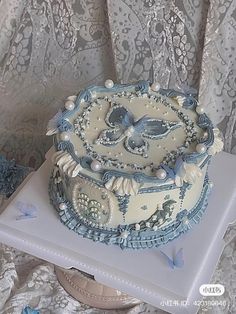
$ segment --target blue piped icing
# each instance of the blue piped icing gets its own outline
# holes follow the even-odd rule
[[[74,127],[73,129],[73,125],[69,124],[71,123],[65,119],[61,118],[63,119],[59,119],[57,125],[58,129],[60,132],[73,131]]]
[[[106,116],[105,120],[107,124],[110,128],[102,131],[96,141],[98,143],[102,144],[106,146],[113,146],[123,141],[125,149],[129,152],[140,155],[147,156],[147,153],[149,145],[145,138],[154,139],[161,139],[165,137],[173,130],[181,126],[181,124],[177,122],[170,122],[163,120],[151,118],[144,116],[135,121],[133,113],[128,110],[123,106],[116,103],[108,112]]]
[[[68,201],[63,193],[62,183],[55,184],[53,176],[51,177],[49,185],[49,191],[50,199],[52,204],[58,212],[61,220],[68,228],[74,231],[81,236],[91,239],[96,242],[99,242],[107,244],[114,244],[123,249],[129,248],[132,249],[140,249],[156,247],[165,244],[178,237],[183,233],[192,228],[193,225],[199,222],[207,206],[207,201],[211,188],[207,176],[206,176],[200,198],[193,208],[188,212],[185,208],[177,214],[176,219],[172,221],[167,225],[156,230],[151,230],[150,227],[146,227],[147,222],[152,220],[153,214],[146,222],[142,221],[139,223],[142,228],[138,232],[135,228],[135,224],[124,225],[120,225],[116,228],[103,228],[93,227],[87,222],[84,219],[80,218],[73,208],[72,204]],[[62,203],[66,205],[66,209],[60,209],[59,205]],[[122,238],[123,232],[127,232],[126,237]]]
[[[109,171],[105,171],[102,177],[102,181],[105,183],[111,179],[113,177],[118,177],[116,178],[122,177],[132,179],[139,183],[162,183],[166,181],[167,179],[167,178],[164,180],[158,179],[157,177],[153,176],[149,176],[139,172],[136,172],[132,174],[127,173],[120,171],[115,170],[111,170]]]
[[[180,96],[185,98],[183,105],[184,108],[190,108],[192,109],[196,107],[198,103],[197,100],[197,94],[183,93],[182,92],[171,89],[160,89],[159,93],[165,96],[173,98],[173,97]]]
[[[150,81],[141,81],[135,84],[117,85],[108,88],[104,87],[91,86],[80,93],[74,101],[74,106],[63,112],[57,122],[57,127],[62,136],[57,136],[55,142],[56,149],[63,158],[68,161],[70,165],[63,164],[62,170],[71,168],[71,173],[76,170],[76,165],[80,166],[82,170],[77,173],[75,179],[69,179],[66,174],[62,180],[58,175],[51,177],[49,187],[50,198],[53,205],[59,213],[61,221],[70,229],[82,236],[102,243],[119,245],[122,249],[127,248],[135,249],[156,247],[167,243],[192,227],[194,223],[198,223],[207,205],[207,200],[211,185],[206,174],[201,194],[197,202],[191,209],[185,210],[184,201],[186,195],[192,186],[191,179],[207,167],[211,158],[207,151],[214,143],[214,129],[210,120],[202,110],[197,110],[199,105],[194,95],[161,88],[158,92],[150,91]],[[88,116],[93,109],[99,110],[102,101],[106,101],[110,105],[110,109],[106,112],[104,120],[108,128],[102,129],[100,134],[95,138],[94,143],[106,147],[112,147],[122,144],[125,150],[131,154],[130,163],[126,164],[116,158],[103,155],[94,149],[93,144],[88,142],[84,132],[89,123]],[[146,166],[139,165],[132,162],[132,155],[139,155],[144,158],[148,158],[149,146],[148,139],[157,140],[164,138],[176,128],[182,127],[183,124],[186,128],[186,138],[183,144],[174,151],[170,151],[158,165],[152,163],[147,166],[152,170],[144,174]],[[120,97],[127,96],[130,100],[136,97],[142,97],[151,101],[154,107],[159,102],[178,118],[181,122],[169,121],[165,119],[155,118],[144,115],[135,119],[132,111],[112,98],[113,93]],[[118,210],[123,214],[123,220],[117,227],[109,227],[109,217],[110,208],[103,208],[104,203],[101,197],[99,200],[85,188],[85,192],[78,192],[76,200],[80,200],[83,210],[74,207],[74,198],[68,197],[76,179],[82,179],[82,186],[90,183],[98,198],[104,189],[114,195]],[[156,204],[156,208],[149,218],[136,223],[126,224],[126,218],[132,198],[147,194],[160,193],[166,193],[160,209],[160,204]],[[76,135],[83,144],[82,149],[83,153],[75,147],[70,139],[70,132]],[[193,122],[184,112],[188,109],[199,112],[197,121]],[[202,138],[197,138],[197,133],[194,127],[194,123],[206,133]],[[200,149],[190,152],[185,149],[192,145],[198,145]],[[193,175],[186,178],[185,170],[189,167],[193,170]],[[147,203],[136,209],[148,212]],[[174,99],[179,103],[179,107],[170,102],[167,97]],[[104,211],[101,218],[99,212],[102,207]],[[164,173],[165,177],[161,177],[155,173]],[[178,209],[176,217],[172,214],[177,211],[175,205]],[[104,199],[111,197],[108,195],[104,195]],[[102,219],[107,222],[102,224]],[[59,174],[63,176],[63,170]],[[132,170],[127,171],[127,167]]]
[[[80,93],[75,102],[76,105],[73,111],[66,110],[63,112],[58,125],[59,131],[73,131],[73,126],[65,119],[74,114],[79,107],[81,102],[91,102],[93,98],[93,94],[100,93],[116,93],[137,92],[141,94],[148,93],[149,91],[150,82],[146,81],[140,81],[135,84],[117,84],[108,89],[106,87],[94,86],[89,87]],[[163,96],[170,97],[174,97],[179,96],[184,97],[183,107],[188,109],[196,108],[197,104],[196,95],[187,94],[170,89],[160,89],[158,93]],[[200,114],[197,122],[198,126],[204,129],[208,132],[207,138],[199,140],[200,143],[204,144],[207,148],[211,146],[214,140],[213,126],[206,114]],[[68,151],[76,162],[81,164],[82,166],[88,169],[88,163],[81,163],[82,159],[77,156],[74,152],[74,148],[72,143],[66,143],[65,141],[61,141],[55,145],[58,150]],[[189,163],[199,163],[199,161],[207,157],[207,153],[201,153],[195,152],[182,154],[180,150],[180,153],[185,161]],[[119,166],[120,170],[113,169],[112,172],[113,176],[126,176],[126,172],[122,171],[123,165],[116,162],[118,161],[110,159],[104,161],[104,174],[106,171],[106,165]],[[145,175],[144,177],[142,172],[135,171],[131,176],[138,182],[159,182],[159,180],[152,175],[151,176]],[[127,137],[124,143],[128,150],[135,153],[146,155],[148,147],[144,140],[141,146],[142,147],[134,146],[140,148],[140,152],[134,152],[134,150],[130,145]],[[173,109],[165,99],[161,101],[176,112],[181,120],[185,122],[184,114],[173,107]],[[92,148],[85,143],[84,145],[87,151],[91,156],[91,158],[98,159],[97,153],[93,152]],[[172,179],[169,171],[165,180]],[[159,101],[161,96],[156,96]],[[128,166],[135,167],[132,163]],[[80,139],[84,140],[83,135]],[[174,158],[178,158],[177,154]],[[178,127],[177,125],[172,127]],[[119,137],[120,140],[123,137]],[[138,168],[133,170],[139,170]],[[168,162],[168,160],[163,162]]]
[[[119,206],[119,210],[123,213],[125,214],[128,210],[129,198],[131,197],[128,195],[123,196],[117,195],[116,198],[117,196]]]

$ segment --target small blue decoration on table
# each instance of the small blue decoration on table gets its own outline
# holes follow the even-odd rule
[[[169,267],[173,269],[178,268],[182,268],[184,266],[183,249],[184,248],[180,248],[176,254],[174,254],[173,258],[169,257],[167,254],[162,251],[160,251],[165,258],[167,262]]]
[[[16,218],[16,220],[28,219],[32,218],[36,218],[37,216],[37,208],[32,204],[30,204],[18,201],[16,204],[17,209],[20,211],[21,215],[18,215]]]
[[[29,306],[27,306],[22,310],[21,314],[40,314],[40,311],[38,310],[33,309]]]

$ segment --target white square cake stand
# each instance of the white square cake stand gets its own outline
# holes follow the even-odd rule
[[[192,230],[161,248],[166,253],[171,255],[179,249],[183,248],[185,264],[183,268],[170,269],[158,248],[135,251],[129,250],[122,250],[118,247],[95,243],[90,240],[81,238],[75,233],[64,226],[60,221],[58,215],[49,202],[48,191],[48,181],[51,170],[51,163],[48,159],[16,192],[0,215],[0,238],[2,242],[55,264],[65,268],[76,268],[93,275],[97,281],[103,284],[122,291],[155,306],[176,314],[197,313],[199,302],[202,297],[199,293],[200,284],[208,284],[224,246],[223,237],[228,225],[236,219],[236,212],[234,208],[236,204],[236,157],[223,152],[214,158],[209,170],[210,179],[214,182],[214,187],[209,199],[209,205],[200,224],[194,226]],[[38,208],[37,218],[21,220],[15,220],[19,213],[16,206],[17,201],[34,204]],[[166,306],[170,299],[174,306]]]

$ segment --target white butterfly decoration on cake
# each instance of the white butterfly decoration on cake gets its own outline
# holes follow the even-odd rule
[[[97,144],[102,144],[107,146],[111,145],[115,145],[124,140],[124,146],[126,150],[134,154],[142,155],[147,158],[148,142],[146,139],[160,139],[164,137],[172,130],[181,126],[183,124],[180,122],[168,121],[162,120],[155,118],[144,116],[137,120],[135,120],[134,115],[124,107],[122,105],[116,104],[109,110],[106,116],[105,122],[110,128],[102,131],[99,136],[95,142]]]

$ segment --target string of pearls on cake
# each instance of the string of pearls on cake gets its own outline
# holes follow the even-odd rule
[[[85,117],[89,120],[88,115],[89,112],[91,112],[92,108],[93,107],[97,105],[100,99],[109,99],[109,97],[105,96],[106,97],[101,97],[97,99],[92,101],[85,109],[81,116],[81,119],[77,118],[76,120],[75,129],[76,135],[77,133],[85,143],[85,140],[83,133],[82,135],[82,128],[83,130],[85,129],[85,125],[84,121]],[[141,170],[146,168],[147,167],[143,167],[143,168],[133,163],[128,166],[130,166],[136,170]],[[123,95],[121,96],[126,96],[128,93],[130,98],[133,94],[129,92],[121,92],[114,95],[112,96],[118,96],[121,94]],[[87,147],[87,145],[88,144],[84,143],[84,147],[90,150],[91,152],[90,154],[88,151],[88,154],[92,157],[94,157],[92,152],[91,149],[93,147]],[[127,165],[121,162],[119,162],[119,167],[124,168],[129,165]],[[93,169],[99,171],[98,168],[100,166],[92,164]],[[100,160],[101,163],[105,165],[107,162]],[[147,96],[148,98],[152,96],[152,95]],[[152,98],[155,99],[154,95]],[[97,157],[94,158],[97,159]],[[115,162],[114,160],[113,163]],[[118,162],[117,165],[118,167]]]
[[[179,110],[175,108],[169,103],[167,102],[166,98],[159,95],[143,93],[145,94],[140,93],[140,97],[144,97],[148,99],[148,101],[154,101],[162,103],[165,107],[174,110],[179,116],[184,123],[188,123],[186,128],[187,134],[186,143],[183,145],[188,148],[193,139],[192,137],[196,138],[196,132],[192,126],[192,122],[186,114],[182,113],[180,109]],[[99,97],[91,102],[85,109],[86,113],[83,113],[83,122],[78,120],[78,127],[82,122],[81,128],[85,130],[84,119],[86,118],[89,120],[88,114],[92,111],[92,107],[99,105],[100,100],[108,100],[112,101],[112,99],[119,97],[127,96],[128,100],[138,96],[138,92],[131,92],[123,91],[112,94],[113,95],[107,96]],[[109,164],[105,160],[99,159],[98,163],[96,162],[97,158],[95,152],[94,153],[90,144],[87,148],[87,144],[85,143],[84,147],[89,149],[88,155],[96,159],[90,166],[93,171],[99,171],[102,165],[106,167],[105,163]],[[128,166],[135,170],[140,170],[145,169],[138,165],[134,164],[125,164],[121,162],[113,160],[112,165],[118,167],[122,169]],[[198,143],[195,148],[196,151],[201,154],[207,151],[207,147],[202,143]],[[163,180],[166,177],[162,169],[153,170],[156,172],[154,172],[157,177]],[[160,89],[160,85],[157,81],[150,85],[150,90],[154,91],[158,91]],[[174,161],[173,157],[179,157],[177,156],[168,157],[170,153],[164,147],[162,148],[167,151],[168,156],[161,162],[166,163]],[[104,84],[107,89],[114,87],[114,82],[108,78]],[[196,108],[196,112],[200,114],[204,114],[204,108],[199,105]],[[64,135],[66,140],[69,140],[69,134],[62,135],[62,136],[62,139]],[[66,101],[72,101],[74,100],[73,96]],[[85,133],[81,134],[81,138],[84,142],[84,134]],[[171,140],[176,141],[176,137],[173,136]],[[181,147],[180,152],[182,151]],[[168,111],[164,112],[167,113]],[[157,108],[159,107],[155,106]]]
[[[91,225],[92,227],[99,228],[105,230],[116,230],[113,228],[107,227],[107,226],[111,221],[113,217],[112,211],[114,206],[113,202],[108,196],[107,190],[105,190],[105,188],[99,186],[90,179],[88,178],[85,179],[83,176],[77,175],[79,176],[81,181],[77,184],[77,187],[75,184],[72,194],[72,201],[74,209],[78,215],[81,220],[85,223]],[[109,215],[106,221],[107,222],[102,223],[98,221],[92,221],[88,219],[82,214],[81,213],[81,204],[78,204],[78,190],[81,194],[81,186],[83,186],[84,185],[89,185],[90,188],[93,189],[100,191],[101,195],[101,199],[104,200],[108,199],[109,207],[112,209],[109,211]],[[102,201],[99,200],[98,203],[99,201],[102,205]],[[88,192],[84,192],[85,195]]]

